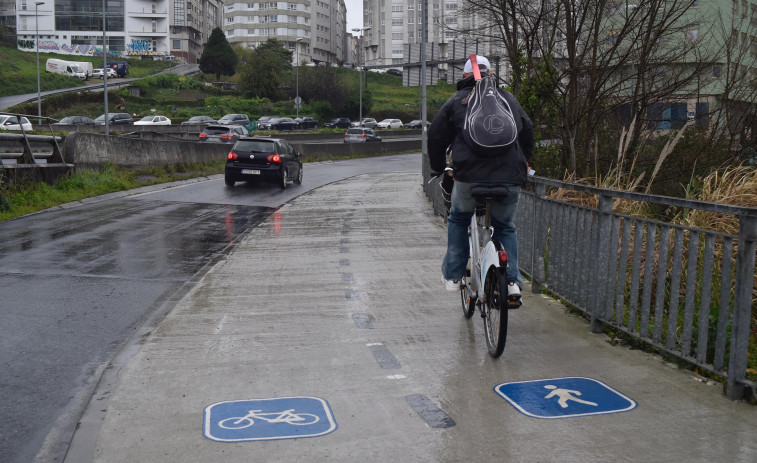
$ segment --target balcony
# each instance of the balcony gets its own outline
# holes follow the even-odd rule
[[[168,13],[166,8],[161,8],[144,7],[142,8],[132,8],[126,12],[127,17],[142,18],[166,18]]]

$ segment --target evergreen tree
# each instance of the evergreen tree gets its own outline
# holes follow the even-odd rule
[[[199,62],[200,69],[203,73],[210,74],[215,74],[217,81],[221,74],[230,76],[236,73],[238,58],[236,54],[227,40],[223,31],[219,28],[214,28],[205,46]]]

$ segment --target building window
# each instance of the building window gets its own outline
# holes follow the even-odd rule
[[[722,72],[722,68],[721,65],[713,65],[712,69],[712,73],[713,77],[717,78],[721,77]]]

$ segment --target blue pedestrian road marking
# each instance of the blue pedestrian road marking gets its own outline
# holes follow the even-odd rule
[[[494,390],[520,412],[531,417],[549,419],[595,415],[624,412],[634,409],[637,404],[631,399],[600,381],[588,378],[578,377],[562,378],[506,383],[495,386]]]
[[[217,402],[205,408],[203,432],[206,438],[222,442],[233,442],[284,439],[321,436],[332,432],[338,427],[327,401],[313,397],[286,397],[278,398]]]

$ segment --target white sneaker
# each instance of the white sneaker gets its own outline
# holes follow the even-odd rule
[[[511,282],[509,283],[508,284],[508,299],[511,300],[519,300],[521,297],[521,292],[520,288],[516,282]]]
[[[460,292],[461,282],[460,280],[448,280],[446,279],[442,276],[441,278],[442,282],[445,286],[445,289],[449,292]]]

